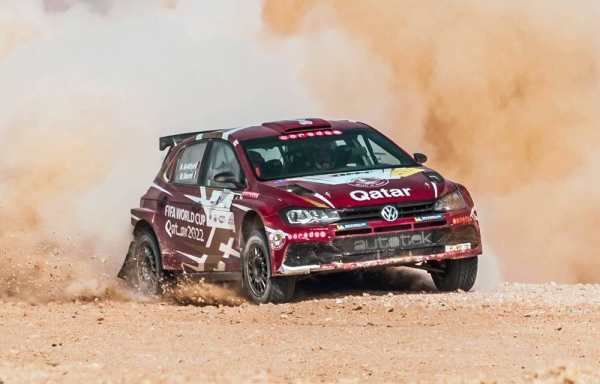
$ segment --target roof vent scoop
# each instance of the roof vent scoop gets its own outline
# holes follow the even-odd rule
[[[283,133],[293,131],[306,131],[318,129],[331,129],[331,124],[327,121],[323,119],[315,118],[306,118],[308,119],[288,120],[269,122],[263,123],[262,125],[273,129],[280,133]]]

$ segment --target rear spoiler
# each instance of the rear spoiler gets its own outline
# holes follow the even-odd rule
[[[159,139],[159,150],[162,151],[168,148],[176,146],[179,143],[191,137],[199,135],[197,134],[219,131],[217,130],[207,130],[203,131],[185,133],[161,137]]]

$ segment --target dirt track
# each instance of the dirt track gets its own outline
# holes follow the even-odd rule
[[[600,382],[600,287],[595,285],[535,285],[505,284],[488,293],[479,292],[442,294],[429,291],[371,290],[366,293],[340,285],[336,279],[306,283],[300,286],[299,297],[293,304],[256,306],[229,298],[227,306],[201,306],[169,301],[151,302],[97,299],[90,302],[71,302],[34,305],[22,302],[0,302],[0,330],[4,336],[0,342],[0,379],[5,383],[40,382],[80,383],[85,382],[148,383],[171,382],[424,382],[474,382],[478,383],[533,382],[536,372],[543,383],[584,382]],[[337,291],[325,293],[331,286]]]

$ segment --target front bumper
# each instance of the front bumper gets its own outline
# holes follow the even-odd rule
[[[283,262],[278,270],[278,274],[285,275],[299,275],[332,270],[348,270],[381,266],[395,266],[415,264],[432,260],[454,259],[472,257],[482,253],[482,248],[479,228],[475,221],[467,225],[421,228],[412,227],[408,230],[362,234],[358,234],[350,236],[335,236],[324,242],[307,241],[291,243],[286,249]]]

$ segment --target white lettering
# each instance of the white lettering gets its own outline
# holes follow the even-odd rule
[[[195,179],[195,177],[196,173],[185,173],[181,172],[179,176],[179,180],[186,180]]]
[[[183,221],[200,226],[204,226],[206,223],[206,217],[204,214],[196,212],[191,212],[187,209],[167,205],[165,208],[165,213],[164,213],[167,218],[179,220]]]
[[[382,188],[379,190],[369,190],[371,191],[358,190],[350,192],[350,197],[357,201],[367,201],[373,199],[380,199],[392,197],[405,197],[411,195],[411,188],[395,189],[397,188],[389,189]]]
[[[169,219],[165,224],[165,230],[170,238],[174,236],[180,237],[189,238],[197,241],[204,242],[204,233],[202,229],[191,226],[181,226],[176,223],[172,223]]]
[[[359,191],[354,191],[350,192],[350,196],[353,197],[351,198],[357,201],[366,201],[371,199],[366,191],[357,190]]]
[[[189,170],[196,170],[198,166],[198,162],[194,162],[196,163],[187,163],[181,164],[179,170],[184,170],[182,171]]]
[[[369,194],[372,199],[379,199],[384,198],[383,194],[379,191],[373,190],[375,191],[369,191]]]

